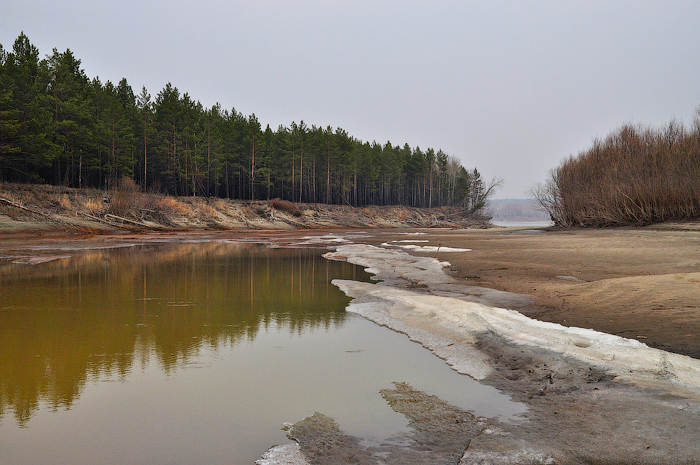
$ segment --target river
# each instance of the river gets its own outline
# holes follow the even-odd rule
[[[406,337],[344,310],[351,300],[330,283],[334,279],[368,281],[370,276],[357,266],[323,259],[319,249],[272,249],[257,243],[216,240],[193,243],[126,244],[122,247],[96,247],[65,254],[55,245],[58,259],[33,265],[12,263],[0,267],[0,452],[3,464],[81,464],[104,463],[135,464],[252,464],[268,447],[289,442],[281,426],[319,411],[336,419],[347,432],[371,444],[407,429],[406,419],[388,407],[378,392],[399,380],[477,414],[506,419],[517,410],[508,397],[452,370],[441,360]]]

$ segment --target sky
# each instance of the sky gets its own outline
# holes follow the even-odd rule
[[[137,95],[144,85],[154,98],[169,82],[208,108],[216,103],[247,115],[254,114],[273,129],[303,120],[307,125],[340,127],[359,140],[440,149],[458,158],[466,168],[476,167],[486,179],[504,180],[494,198],[526,198],[528,190],[547,179],[548,173],[566,158],[588,149],[596,138],[602,138],[625,123],[663,127],[673,119],[691,125],[700,103],[700,3],[696,0],[573,1],[257,0],[248,1],[178,0],[3,0],[0,6],[0,44],[8,50],[22,30],[45,57],[55,49],[73,51],[88,76],[116,82],[125,77]]]

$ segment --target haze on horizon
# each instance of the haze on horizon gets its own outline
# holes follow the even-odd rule
[[[497,176],[505,181],[495,198],[520,198],[564,158],[588,148],[595,137],[603,137],[624,123],[663,126],[674,118],[689,125],[700,102],[700,2],[687,1],[475,2],[448,1],[433,3],[414,1],[263,0],[254,2],[177,1],[84,1],[6,0],[0,8],[0,43],[8,50],[22,30],[45,57],[54,48],[72,50],[89,76],[117,82],[124,76],[137,94],[144,85],[154,98],[168,81],[208,107],[217,102],[246,114],[255,113],[262,124],[274,128],[302,120],[309,125],[340,127],[361,140],[441,149],[459,158],[465,167],[477,167],[487,180]]]

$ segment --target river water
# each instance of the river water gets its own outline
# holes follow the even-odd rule
[[[282,429],[283,422],[295,422],[317,411],[336,419],[344,430],[372,444],[407,428],[406,419],[389,408],[378,392],[399,380],[480,415],[509,418],[519,407],[497,391],[458,374],[432,354],[403,336],[343,310],[350,300],[329,282],[335,278],[368,281],[370,276],[353,264],[323,260],[318,249],[271,249],[257,244],[214,241],[202,243],[176,243],[89,250],[40,265],[7,264],[0,267],[0,463],[17,464],[251,464],[270,446],[290,442]]]

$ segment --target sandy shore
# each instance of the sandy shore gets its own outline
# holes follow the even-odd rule
[[[467,254],[437,254],[451,262],[449,273],[468,284],[533,296],[533,303],[517,308],[525,315],[545,321],[592,329],[641,341],[650,346],[700,359],[700,228],[687,224],[630,229],[551,231],[544,232],[524,229],[458,230],[428,231],[431,242],[450,247],[467,247],[473,250]]]
[[[489,463],[700,463],[700,384],[694,380],[700,373],[700,233],[693,226],[608,230],[546,231],[519,229],[466,230],[371,230],[361,234],[333,232],[323,240],[302,240],[308,244],[341,245],[334,258],[368,265],[385,282],[378,284],[337,283],[356,299],[350,310],[407,334],[452,364],[455,368],[507,393],[529,408],[520,421],[505,424],[456,410],[438,399],[402,385],[381,394],[393,408],[406,416],[415,431],[398,446],[386,444],[370,450],[362,447],[359,439],[343,435],[341,426],[319,413],[296,423],[288,433],[300,446],[271,451],[261,463],[445,463],[466,464]],[[0,258],[40,261],[56,256],[58,244],[80,247],[131,240],[160,240],[163,236],[120,236],[88,238],[13,236],[0,239]],[[280,244],[300,242],[300,236],[324,236],[327,232],[237,232],[215,233],[242,239],[258,238]],[[506,310],[502,319],[495,307],[515,310],[538,320],[560,324],[529,334],[533,325]],[[355,249],[344,249],[351,243],[377,247],[361,257]],[[570,335],[565,331],[570,326],[600,331]],[[629,343],[613,338],[608,347],[605,333],[624,337]]]

